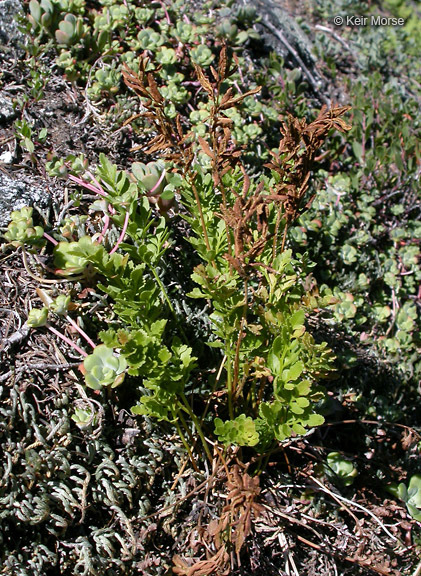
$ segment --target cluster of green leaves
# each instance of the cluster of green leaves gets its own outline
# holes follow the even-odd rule
[[[46,242],[43,238],[44,231],[43,227],[34,225],[32,216],[33,212],[33,208],[29,207],[23,207],[22,209],[11,212],[11,220],[4,236],[6,240],[16,247],[22,246],[26,244],[32,246],[37,245],[41,245]]]
[[[104,344],[96,347],[93,353],[85,358],[83,366],[87,386],[96,390],[109,386],[114,387],[122,383],[126,369],[129,375],[139,377],[143,387],[152,391],[142,399],[142,408],[136,407],[135,412],[146,414],[152,413],[163,420],[176,421],[182,405],[188,405],[184,395],[184,387],[195,364],[191,348],[176,337],[164,336],[168,313],[162,300],[167,301],[170,312],[174,312],[159,275],[157,268],[169,246],[168,241],[169,232],[163,217],[157,220],[152,218],[147,195],[149,191],[148,182],[132,179],[102,156],[97,175],[108,194],[105,200],[91,204],[91,211],[103,210],[112,212],[112,219],[116,226],[123,227],[126,218],[127,243],[119,244],[125,254],[109,251],[86,233],[86,226],[72,229],[72,238],[61,239],[54,248],[54,263],[57,274],[71,278],[89,271],[85,278],[97,275],[99,288],[111,298],[115,318],[112,327],[98,334]],[[44,325],[47,319],[48,308],[33,310],[29,322],[29,326]],[[20,221],[17,212],[9,229],[14,230],[15,223]],[[23,208],[22,215],[26,216],[31,209]],[[31,237],[28,233],[22,242],[30,241]],[[114,353],[117,347],[120,354]]]
[[[44,165],[49,176],[54,177],[66,177],[69,173],[77,175],[82,174],[88,169],[89,164],[83,153],[76,156],[73,153],[63,158],[53,155],[49,161]]]
[[[305,316],[335,299],[335,325],[379,350],[409,378],[419,374],[416,297],[419,283],[419,228],[415,211],[419,165],[419,123],[412,81],[417,67],[410,64],[420,38],[413,32],[415,20],[401,0],[387,0],[391,13],[408,18],[404,28],[358,29],[363,49],[357,63],[366,76],[348,84],[354,111],[353,130],[347,138],[347,160],[318,173],[315,188],[318,193],[310,211],[302,215],[292,235],[295,248],[308,250],[311,261],[327,263],[314,269],[304,256],[285,250],[274,258],[269,244],[259,257],[259,266],[249,268],[246,278],[226,257],[232,247],[221,212],[221,196],[215,193],[208,154],[196,149],[195,181],[172,172],[176,168],[163,161],[132,164],[131,174],[119,170],[102,156],[95,174],[106,193],[89,207],[90,214],[72,214],[52,234],[59,243],[52,254],[57,274],[71,280],[77,275],[91,290],[92,282],[108,299],[110,313],[98,336],[102,342],[82,363],[86,385],[117,402],[119,391],[111,389],[124,382],[134,414],[149,416],[175,424],[189,452],[194,444],[192,428],[227,445],[251,446],[264,453],[274,444],[323,422],[321,402],[324,392],[317,382],[332,369],[332,356],[325,344],[317,344],[305,328]],[[218,37],[229,39],[237,53],[253,35],[253,12],[248,6],[233,13],[216,10],[217,22],[199,9],[193,17],[184,13],[184,2],[173,2],[167,13],[163,4],[102,0],[94,6],[81,0],[30,0],[26,32],[37,35],[32,48],[34,55],[54,45],[58,63],[69,79],[87,86],[90,99],[120,99],[121,61],[136,69],[138,51],[145,50],[160,66],[156,76],[169,119],[181,109],[195,136],[207,137],[211,106],[190,81],[192,63],[205,68],[215,64],[217,42],[208,41],[216,23]],[[240,70],[257,85],[263,85],[264,97],[253,95],[226,111],[235,142],[264,159],[263,141],[272,147],[278,113],[287,110],[299,117],[310,115],[299,70],[285,70],[283,62],[272,54],[260,72],[239,56]],[[204,362],[201,343],[186,337],[190,327],[176,306],[176,293],[165,287],[173,248],[170,223],[150,209],[155,203],[163,215],[173,204],[176,192],[192,234],[180,249],[189,255],[185,261],[202,263],[183,269],[182,274],[196,285],[185,298],[210,308],[210,353]],[[28,208],[14,214],[5,238],[17,247],[42,244],[43,229],[34,225]],[[328,455],[324,473],[341,486],[351,485],[357,473],[354,464],[334,451]],[[322,32],[316,40],[333,78],[348,64],[347,53]],[[405,502],[412,517],[419,520],[419,475],[414,475],[407,485],[392,486],[391,491]],[[48,167],[51,175],[82,174],[88,168],[83,156],[54,157]],[[228,171],[222,179],[230,203],[242,194],[242,172]],[[97,414],[91,408],[76,408],[72,418],[80,430],[90,430],[97,424]],[[370,73],[375,66],[386,69],[396,64],[397,54],[401,72],[409,75],[408,85]],[[34,524],[47,521],[46,497],[30,516],[31,496],[20,520]],[[64,308],[58,298],[51,307],[32,311],[27,325],[45,324],[50,310],[59,314]],[[15,127],[23,146],[33,153],[35,137],[32,126],[19,122]],[[86,538],[74,547],[75,562],[87,570],[90,544]],[[321,300],[306,292],[309,269],[323,285]],[[316,7],[327,15],[339,15],[343,0],[325,0]],[[273,206],[267,222],[272,236],[280,233]],[[33,96],[39,98],[44,82],[34,76]],[[237,73],[227,80],[224,89],[245,79]],[[277,181],[266,176],[264,193],[269,193]],[[106,233],[100,227],[109,218],[112,222]],[[369,8],[360,2],[358,12],[364,15]],[[256,241],[260,232],[256,226],[251,232]],[[125,229],[125,242],[118,240],[121,229]],[[65,489],[63,507],[70,510]],[[336,141],[337,150],[342,151],[343,139]],[[257,181],[251,182],[250,195],[256,190]]]
[[[222,350],[225,382],[226,405],[222,404],[218,409],[219,416],[215,419],[215,431],[220,441],[266,449],[276,440],[282,440],[294,434],[304,434],[307,428],[323,423],[323,417],[316,412],[315,405],[324,395],[315,382],[330,371],[332,359],[325,344],[316,344],[304,327],[306,306],[303,301],[306,295],[303,285],[306,274],[306,259],[302,256],[294,259],[290,250],[286,250],[273,259],[272,244],[268,243],[259,260],[260,265],[255,274],[249,273],[247,279],[232,267],[225,256],[229,250],[225,226],[218,214],[220,199],[215,194],[211,173],[196,179],[195,188],[200,198],[210,250],[204,240],[196,200],[187,186],[181,196],[191,215],[186,217],[196,235],[188,239],[203,261],[194,271],[192,278],[198,286],[189,295],[194,298],[209,300],[212,306],[211,320],[214,336],[209,345]],[[227,197],[227,202],[234,201],[243,186],[239,171],[224,175],[223,185],[232,197]],[[274,231],[276,224],[276,210],[271,211],[270,229]],[[266,183],[268,191],[274,183],[269,179]],[[215,382],[214,386],[221,386],[221,382]],[[257,228],[252,232],[257,237]]]
[[[21,146],[31,154],[33,154],[35,150],[35,143],[43,143],[47,138],[47,128],[42,128],[38,134],[34,133],[33,126],[30,125],[26,120],[22,119],[23,120],[16,120],[14,124],[15,129],[15,133],[19,141]]]
[[[390,485],[388,488],[389,492],[401,500],[406,504],[408,511],[412,518],[420,522],[421,520],[421,474],[417,474],[411,477],[407,486],[403,483]]]
[[[173,2],[168,8],[159,3],[143,4],[102,0],[93,8],[83,0],[31,0],[26,21],[22,19],[22,26],[35,40],[30,48],[36,54],[47,41],[55,46],[58,53],[57,64],[63,69],[70,80],[82,79],[86,81],[91,73],[93,59],[100,58],[105,65],[94,72],[89,94],[97,98],[104,94],[115,94],[119,89],[121,61],[129,63],[135,62],[137,51],[145,50],[152,54],[162,66],[162,75],[170,81],[168,89],[181,103],[190,97],[180,84],[183,76],[174,65],[182,61],[185,48],[191,50],[191,59],[199,65],[208,66],[215,57],[206,39],[216,21],[216,16],[211,16],[207,6],[201,7],[192,14],[182,1]],[[220,37],[229,37],[238,47],[255,34],[252,28],[255,18],[255,9],[248,8],[235,11],[224,9],[218,19],[220,23],[217,32]]]

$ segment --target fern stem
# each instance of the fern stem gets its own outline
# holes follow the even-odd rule
[[[183,392],[180,396],[183,402],[183,404],[193,423],[200,438],[202,442],[203,447],[208,458],[211,463],[212,461],[212,455],[209,449],[208,444],[204,435],[202,428],[198,419],[194,413],[184,393]]]
[[[150,265],[150,269],[162,293],[164,298],[168,305],[171,312],[176,320],[177,320],[177,318],[175,310],[170,300],[164,285],[158,275],[154,267]]]
[[[182,442],[186,450],[194,468],[196,472],[199,472],[199,470],[195,459],[192,453],[189,445],[177,420],[177,418],[181,416],[180,414],[176,414],[173,410],[174,422],[174,424],[176,428]]]
[[[158,275],[155,268],[152,266],[149,267],[159,287],[162,292],[164,298],[167,303],[177,325],[180,331],[180,333],[183,338],[184,342],[188,344],[188,340],[183,328],[180,324],[179,319],[173,306],[169,298],[168,294],[164,285]]]
[[[285,225],[283,236],[281,249],[281,253],[285,252],[284,251],[286,239],[288,228],[288,220]]]
[[[227,375],[227,384],[226,382],[227,390],[227,395],[229,416],[232,421],[234,418],[233,404],[232,383],[232,363],[231,354],[230,343],[227,339],[225,349],[225,355],[227,359],[226,365]]]
[[[207,250],[209,251],[211,250],[205,222],[202,209],[200,198],[196,187],[194,183],[194,180],[192,175],[190,175],[190,184],[191,184],[199,214],[201,224],[205,242],[206,244]]]
[[[244,303],[240,325],[238,337],[236,347],[234,363],[234,372],[232,390],[232,396],[235,397],[238,385],[239,374],[240,354],[241,344],[243,337],[243,332],[247,314],[248,304],[248,283],[246,278],[244,284]]]

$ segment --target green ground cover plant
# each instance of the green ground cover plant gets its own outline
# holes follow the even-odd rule
[[[346,31],[349,43],[346,59],[356,57],[351,47],[355,41],[363,48],[354,78],[345,80],[353,117],[347,143],[349,155],[335,174],[321,171],[315,203],[301,220],[293,235],[296,243],[309,251],[310,259],[315,260],[320,252],[324,254],[329,265],[314,272],[322,292],[327,288],[340,300],[336,307],[336,320],[350,337],[357,339],[394,369],[398,379],[415,394],[419,393],[418,385],[420,372],[419,355],[420,346],[419,335],[420,318],[419,305],[419,183],[420,158],[419,135],[419,71],[411,65],[413,52],[419,42],[418,35],[412,33],[414,23],[419,18],[414,5],[403,6],[400,2],[389,2],[386,7],[398,18],[405,12],[405,25],[401,27],[366,27],[357,34],[351,29]],[[346,5],[326,2],[319,7],[327,17],[346,12]],[[395,419],[399,414],[393,406],[374,407],[377,403],[374,395],[370,399],[372,415],[386,410],[385,417]],[[331,50],[338,50],[338,44],[321,31],[318,38]],[[376,11],[361,3],[361,14],[369,15]],[[338,65],[334,73],[342,78],[343,72]],[[324,50],[327,60],[329,50]]]

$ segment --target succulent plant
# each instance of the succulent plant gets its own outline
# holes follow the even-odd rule
[[[48,307],[44,307],[40,309],[33,308],[29,313],[28,318],[26,324],[32,328],[36,328],[41,327],[46,325],[48,316]]]
[[[34,31],[45,30],[49,28],[52,22],[54,10],[54,7],[50,0],[42,0],[39,2],[36,0],[31,0],[29,3],[29,13],[27,17]]]
[[[238,32],[238,26],[229,19],[225,17],[218,26],[216,31],[218,36],[222,36],[232,41],[236,36]]]
[[[137,36],[137,47],[138,47],[144,50],[149,50],[155,52],[164,42],[164,38],[159,33],[150,28],[145,29],[141,30]]]
[[[229,19],[224,19],[217,28],[217,36],[223,37],[236,44],[242,44],[248,39],[248,35],[246,31],[239,31],[238,26]]]
[[[135,18],[138,23],[145,25],[154,15],[154,10],[150,8],[144,7],[136,7],[135,10]]]
[[[157,205],[161,213],[165,213],[174,206],[175,202],[174,186],[168,183],[168,178],[165,172],[165,164],[160,162],[151,162],[147,164],[136,162],[132,166],[132,172],[137,181],[141,184],[146,191],[150,202]]]
[[[123,4],[115,4],[108,7],[104,7],[102,13],[98,14],[95,19],[94,23],[94,27],[98,30],[105,31],[109,32],[110,31],[125,27],[127,24],[127,20],[129,15],[129,11],[127,6]]]
[[[115,94],[119,91],[120,87],[120,83],[121,75],[120,71],[111,66],[103,68],[96,71],[94,76],[95,80],[89,90],[90,95],[98,96],[104,93]]]
[[[333,479],[337,479],[340,484],[344,486],[348,486],[352,484],[358,473],[352,462],[343,457],[343,455],[338,452],[330,452],[327,457],[327,462],[325,469],[326,474]]]
[[[77,80],[80,76],[80,72],[75,68],[76,60],[71,51],[69,50],[63,50],[60,54],[56,59],[56,63],[61,69],[65,70],[65,75],[67,79],[71,82]]]
[[[164,46],[162,46],[158,51],[156,54],[156,60],[161,64],[167,66],[175,63],[177,59],[176,53],[174,49],[172,48],[168,48]]]
[[[92,426],[96,425],[96,421],[95,412],[89,407],[85,408],[75,408],[75,411],[71,418],[73,420],[80,430],[85,430]]]
[[[172,34],[183,44],[192,43],[194,42],[196,37],[197,33],[196,27],[188,22],[178,21],[176,24],[175,29],[172,30]]]
[[[259,137],[258,136],[262,134],[263,130],[262,129],[258,124],[254,123],[252,124],[248,124],[244,126],[243,131],[251,141],[255,139]]]
[[[203,44],[202,44],[192,49],[190,53],[191,60],[197,65],[205,67],[210,65],[214,59],[214,55],[209,47]]]
[[[24,207],[19,210],[11,212],[11,221],[8,226],[5,237],[11,244],[17,247],[25,244],[34,245],[39,245],[44,242],[43,238],[44,230],[41,226],[34,226],[32,217],[33,209],[32,207]]]
[[[132,172],[137,181],[143,186],[149,196],[150,195],[159,196],[162,192],[165,186],[166,182],[165,178],[162,177],[165,167],[164,163],[160,162],[150,162],[146,164],[139,162],[132,163]]]
[[[408,511],[412,518],[421,523],[421,474],[417,474],[412,476],[407,487],[404,483],[400,483],[399,485],[393,484],[388,487],[388,491],[403,501],[404,501],[407,507]]]
[[[190,94],[185,87],[170,81],[168,85],[160,87],[160,91],[163,97],[171,104],[176,105],[185,104],[189,100]]]
[[[71,297],[67,295],[61,294],[55,298],[51,303],[49,307],[55,314],[60,315],[66,315],[69,308]]]
[[[76,156],[72,154],[60,159],[58,156],[53,156],[50,161],[46,163],[46,169],[48,174],[53,177],[66,177],[69,171],[74,174],[77,175],[83,174],[88,168],[88,161],[83,154]]]
[[[74,242],[66,242],[59,242],[55,249],[55,261],[57,268],[56,273],[65,276],[78,274],[84,271],[87,265],[87,261],[85,257],[77,253],[73,253]]]
[[[55,36],[58,43],[63,45],[70,46],[77,43],[82,37],[84,33],[84,28],[82,19],[80,17],[78,18],[73,14],[66,14],[63,20],[59,24],[59,29],[55,31]]]
[[[86,224],[88,217],[85,215],[71,215],[64,219],[59,229],[60,234],[69,241],[74,241],[79,238],[83,237],[86,232]]]
[[[95,348],[93,353],[85,358],[83,365],[85,372],[85,380],[87,387],[98,390],[106,386],[116,387],[122,383],[125,375],[124,372],[127,366],[125,358],[121,356],[116,356],[113,349],[104,345],[100,345]]]
[[[244,110],[253,117],[259,117],[260,113],[261,115],[263,111],[263,106],[261,102],[257,99],[255,97],[249,96],[243,101]]]

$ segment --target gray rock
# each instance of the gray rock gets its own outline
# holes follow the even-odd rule
[[[10,45],[17,46],[24,38],[23,34],[19,31],[17,22],[16,22],[15,17],[22,9],[22,3],[18,0],[0,0],[0,51],[7,49]]]
[[[48,192],[40,188],[37,188],[24,182],[12,179],[0,170],[0,226],[5,227],[10,220],[10,215],[13,210],[17,210],[25,206],[33,206],[35,205],[43,209],[49,206],[50,200],[50,196]]]
[[[0,124],[5,123],[15,118],[16,112],[13,106],[12,99],[7,96],[5,96],[0,93]]]

